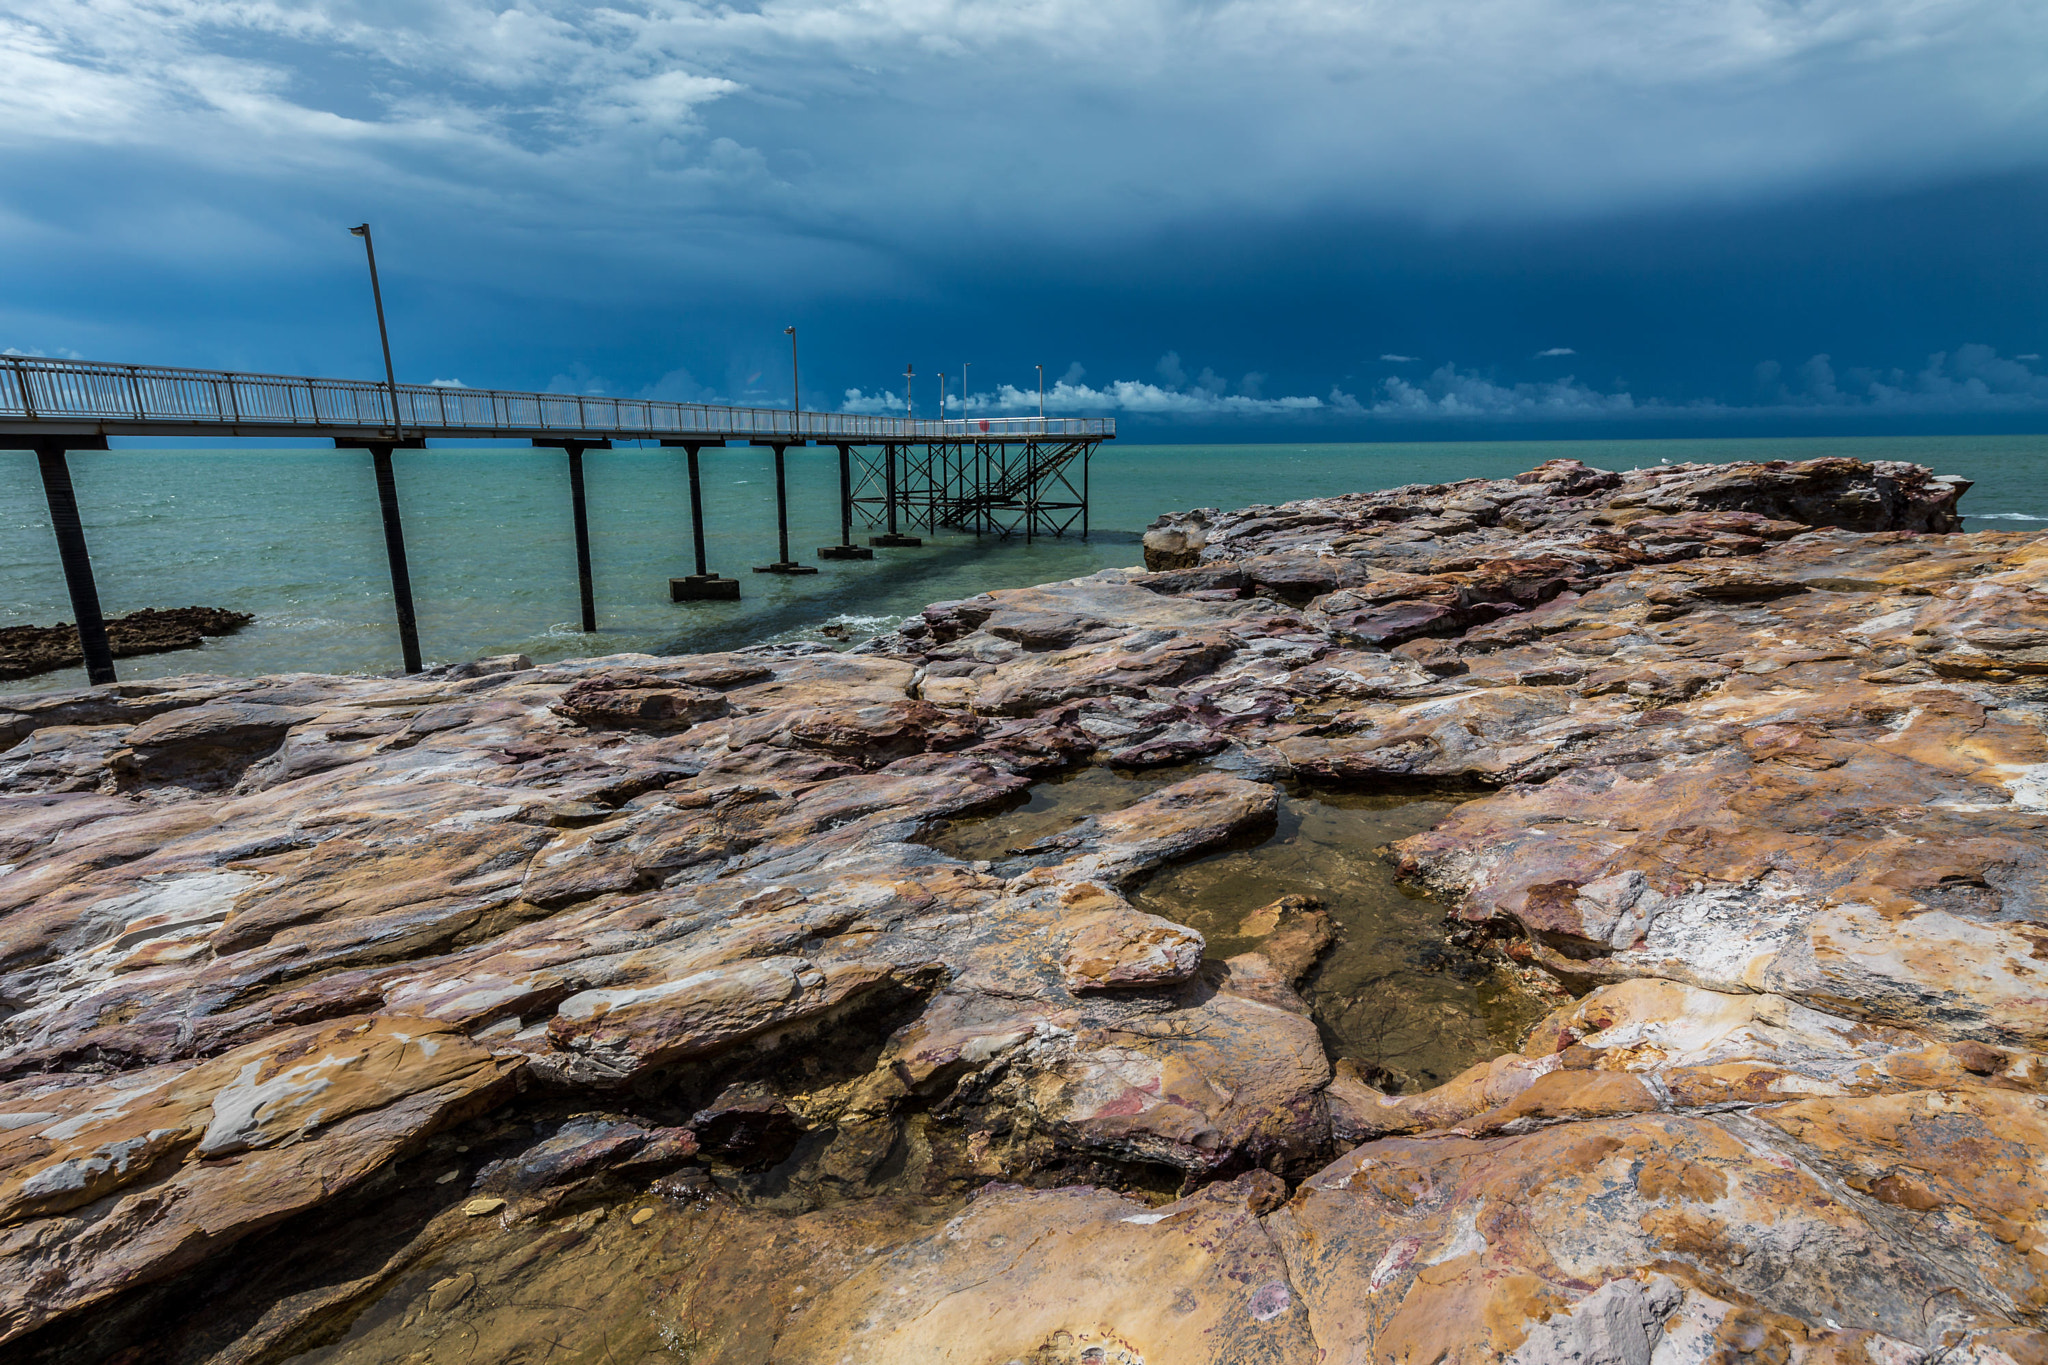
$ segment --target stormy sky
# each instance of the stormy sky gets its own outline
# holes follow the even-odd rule
[[[2041,428],[2048,415],[2048,17],[2038,0],[1433,0],[1433,4],[1136,0],[804,0],[744,5],[373,0],[13,0],[0,25],[0,350],[126,361],[372,377],[381,369],[355,221],[375,224],[400,379],[775,404],[791,395],[784,325],[799,327],[806,407],[902,411],[908,363],[919,413],[935,411],[941,371],[956,411],[963,361],[975,411],[1035,409],[1041,364],[1052,409],[1119,416],[1129,433],[1158,439]]]

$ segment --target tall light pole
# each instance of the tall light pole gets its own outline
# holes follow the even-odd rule
[[[1040,405],[1040,417],[1042,421],[1045,417],[1044,398],[1044,368],[1042,364],[1036,366],[1038,372]]]
[[[945,419],[945,398],[944,377],[942,371],[936,375],[939,395],[938,416],[942,423]]]
[[[961,373],[962,383],[960,408],[963,419],[967,416],[967,402],[970,391],[969,384],[969,371],[971,367],[971,362],[963,362]]]
[[[907,363],[905,372],[906,384],[906,418],[914,418],[914,367],[913,363]]]
[[[792,353],[792,436],[799,435],[800,415],[800,391],[796,330],[793,325],[785,328],[785,333],[790,337]]]
[[[379,329],[384,361],[387,373],[387,383],[395,438],[402,439],[402,427],[399,416],[398,398],[385,318],[370,226],[366,221],[348,230],[364,240],[373,291],[373,298]]]

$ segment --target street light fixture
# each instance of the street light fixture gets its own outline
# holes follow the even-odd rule
[[[1037,367],[1039,383],[1040,411],[1039,415],[1042,421],[1045,417],[1044,394],[1044,368],[1040,363]]]
[[[792,436],[800,434],[800,392],[796,330],[793,325],[785,327],[785,333],[790,337],[792,352]]]
[[[786,475],[786,451],[790,443],[801,444],[800,419],[800,389],[796,329],[792,324],[784,329],[791,342],[792,378],[791,428],[789,441],[771,440],[774,465],[779,558],[771,564],[755,567],[753,572],[789,575],[815,575],[817,568],[792,561],[789,550]]]
[[[399,416],[398,398],[392,361],[370,226],[367,221],[349,229],[350,233],[364,239],[384,361],[387,373],[387,386],[390,402],[394,436],[402,441],[402,427]]]
[[[942,371],[936,375],[939,395],[938,416],[942,423],[945,419],[945,396],[944,377]]]

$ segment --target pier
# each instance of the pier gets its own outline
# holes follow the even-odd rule
[[[6,356],[0,362],[0,447],[36,453],[90,683],[116,680],[68,461],[70,451],[107,451],[109,437],[164,435],[246,440],[313,437],[368,456],[379,499],[404,669],[422,669],[394,454],[440,439],[521,441],[562,450],[576,545],[582,630],[597,630],[583,469],[584,455],[626,441],[677,447],[684,453],[689,484],[695,573],[669,581],[672,601],[737,600],[740,584],[708,566],[702,516],[700,452],[732,443],[773,448],[776,474],[777,558],[755,571],[785,575],[817,572],[792,558],[788,541],[785,456],[792,447],[821,447],[837,451],[841,542],[816,550],[821,559],[868,559],[875,549],[921,544],[909,531],[951,529],[1001,537],[1088,534],[1088,466],[1098,444],[1116,437],[1113,420],[1092,418],[1003,418],[925,419],[263,374]],[[873,533],[867,547],[855,543],[856,525]]]

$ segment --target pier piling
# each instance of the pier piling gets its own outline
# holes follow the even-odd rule
[[[607,439],[583,441],[561,439],[534,439],[535,447],[555,447],[563,450],[567,457],[578,568],[581,628],[586,633],[596,632],[597,628],[594,600],[594,583],[591,559],[584,474],[583,455],[586,449],[611,449],[611,442]]]
[[[40,443],[34,446],[71,602],[89,684],[113,684],[116,675],[66,455],[69,448],[106,449],[105,438],[82,438],[66,443]]]
[[[572,497],[574,530],[577,554],[582,631],[588,633],[597,629],[594,603],[594,588],[586,505],[586,495],[581,448],[573,445],[566,448]]]
[[[366,448],[371,455],[378,493],[404,670],[408,674],[421,672],[422,664],[403,530],[391,457],[395,446],[389,442],[356,442],[337,438],[336,448]],[[404,443],[407,448],[423,448],[423,441],[415,440]]]
[[[721,600],[736,601],[740,599],[739,581],[715,574],[708,570],[703,514],[699,454],[704,442],[679,442],[664,440],[663,446],[680,445],[685,450],[689,487],[695,571],[693,575],[669,579],[671,602]]]
[[[852,538],[853,496],[851,469],[851,447],[845,443],[837,446],[840,488],[840,507],[841,541],[835,545],[819,547],[817,552],[820,559],[849,560],[867,560],[873,557],[872,549],[854,544]]]
[[[778,559],[769,565],[755,566],[754,572],[787,575],[802,575],[815,574],[819,571],[815,567],[792,561],[789,552],[785,466],[786,442],[757,442],[753,444],[772,444],[775,474],[778,537]]]
[[[885,472],[886,533],[870,537],[869,546],[884,548],[915,547],[923,545],[921,538],[899,533],[899,490],[898,471],[900,447],[894,443],[887,443],[884,450]]]

